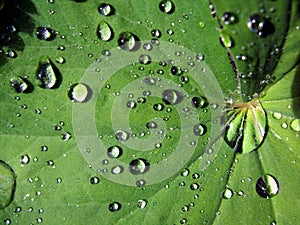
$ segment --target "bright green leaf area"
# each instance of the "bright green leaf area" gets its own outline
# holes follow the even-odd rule
[[[23,1],[0,1],[1,28],[0,79],[1,104],[0,127],[0,160],[11,167],[15,174],[16,184],[15,192],[7,187],[14,188],[12,178],[7,185],[0,173],[0,206],[10,201],[10,193],[14,193],[13,199],[9,205],[0,211],[0,222],[7,224],[226,224],[299,224],[299,151],[299,105],[300,101],[299,84],[299,49],[300,33],[299,0],[231,1],[207,1],[173,1],[175,9],[168,14],[160,11],[160,0],[150,1],[108,0],[114,10],[110,16],[99,15],[98,8],[101,2],[90,0],[82,1],[62,0],[46,1]],[[242,123],[254,124],[243,131],[245,141],[243,154],[234,151],[223,139],[222,118],[221,112],[225,107],[225,101],[234,100],[237,95],[237,100],[257,97],[260,104],[259,110],[244,114],[231,130],[230,139],[236,139]],[[36,78],[41,57],[48,57],[59,82],[51,88],[42,88]],[[247,27],[249,16],[256,14],[273,25],[274,31],[261,38]],[[123,32],[131,32],[143,42],[137,51],[130,52],[118,49],[118,37]],[[257,181],[268,174],[275,178],[279,189],[272,194],[271,198],[262,197]],[[150,170],[138,175],[131,174],[133,159],[144,158],[150,165]],[[39,40],[35,32],[38,27],[50,28],[57,32],[53,40]],[[28,93],[17,93],[10,83],[12,78],[29,83]],[[152,44],[153,51],[144,50],[143,43],[151,43],[153,28],[161,31],[160,45]],[[118,159],[109,158],[103,150],[116,145],[124,150]],[[233,24],[227,24],[221,19],[225,12],[232,12],[238,18]],[[207,103],[197,109],[192,105],[192,97],[207,97]],[[139,54],[148,54],[154,60],[149,64],[139,64]],[[263,115],[264,136],[260,136],[256,116]],[[83,90],[70,95],[69,88],[81,82]],[[121,203],[120,210],[113,212],[109,210],[112,202]],[[179,75],[171,75],[173,66],[179,66],[182,71]],[[124,166],[121,174],[111,174],[119,164]],[[99,27],[105,28],[104,40],[99,39]],[[127,60],[133,56],[136,62],[121,66]],[[177,46],[161,50],[166,42]],[[158,127],[150,128],[146,123],[155,121]],[[163,110],[155,110],[154,104],[163,104]],[[13,24],[17,31],[11,31],[4,26]],[[177,160],[174,166],[162,166],[173,160]],[[146,206],[141,208],[138,200],[145,200]],[[86,124],[92,124],[89,131],[84,130]],[[144,163],[139,163],[136,169],[143,169]],[[130,109],[130,101],[134,101],[136,105]],[[112,29],[112,37],[106,37],[111,33],[106,29]],[[73,121],[82,123],[82,129]],[[70,96],[81,101],[71,101]],[[127,131],[116,134],[117,130]],[[224,44],[220,44],[220,34]],[[113,74],[107,78],[109,71]]]

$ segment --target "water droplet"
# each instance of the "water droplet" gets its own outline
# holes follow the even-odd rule
[[[233,47],[234,43],[230,35],[229,35],[223,30],[221,30],[220,33],[220,40],[222,44],[225,48],[229,48]]]
[[[205,23],[204,21],[200,21],[199,23],[199,27],[202,28],[204,28],[206,24]]]
[[[86,85],[82,83],[77,83],[73,85],[68,89],[68,97],[74,102],[85,102],[89,100],[91,96],[91,92],[90,88]]]
[[[194,134],[197,136],[201,136],[205,134],[207,129],[205,125],[201,124],[196,124],[198,125],[194,125],[193,130]]]
[[[183,169],[181,172],[181,176],[185,177],[189,175],[190,171],[187,169]]]
[[[110,202],[108,209],[109,207],[109,211],[114,212],[119,211],[120,210],[122,206],[121,203],[117,202],[112,202],[111,204]]]
[[[119,174],[123,172],[124,170],[125,169],[121,166],[120,165],[112,167],[111,172],[113,174]]]
[[[195,57],[196,60],[200,62],[202,62],[204,59],[204,55],[201,53],[197,53]]]
[[[40,87],[48,89],[55,88],[57,85],[57,77],[52,64],[48,56],[42,56],[38,64],[37,74],[36,76],[37,78],[40,82]]]
[[[282,114],[277,112],[273,112],[272,116],[273,116],[274,119],[278,119],[278,120],[282,118]]]
[[[41,151],[43,152],[48,151],[48,146],[44,145],[45,146],[41,146]]]
[[[118,45],[121,49],[129,51],[133,51],[137,50],[140,46],[139,40],[137,36],[130,32],[122,32],[119,36],[118,41]]]
[[[146,160],[142,158],[137,158],[139,159],[135,159],[130,162],[129,167],[129,171],[133,174],[137,175],[147,173],[145,172],[149,171],[150,167],[150,163]]]
[[[101,3],[99,7],[98,8],[98,12],[103,16],[109,16],[115,13],[113,12],[115,11],[113,6],[109,4],[105,3]]]
[[[290,128],[294,131],[299,132],[300,130],[300,119],[296,119],[292,120],[290,124]]]
[[[140,179],[136,181],[136,186],[138,187],[142,187],[142,186],[146,185],[146,181],[142,179]]]
[[[152,37],[156,38],[160,38],[161,36],[161,31],[158,29],[153,29],[151,32]]]
[[[164,0],[160,2],[159,5],[159,9],[163,12],[169,14],[173,13],[175,9],[175,6],[172,1],[168,0]]]
[[[16,186],[16,177],[15,173],[11,167],[5,162],[1,160],[0,161],[0,209],[3,209],[9,205],[13,200],[15,190]]]
[[[164,105],[160,103],[157,103],[153,105],[153,109],[156,111],[162,111],[164,109]]]
[[[234,13],[230,12],[225,12],[222,17],[222,21],[227,25],[233,24],[238,22],[238,18]]]
[[[261,37],[266,37],[266,36],[271,34],[274,33],[275,29],[273,24],[267,19],[264,18],[257,14],[252,14],[249,18],[247,24],[248,28],[253,32],[257,34]]]
[[[172,66],[170,71],[172,75],[174,75],[179,76],[182,72],[181,68],[176,66]]]
[[[147,206],[147,201],[142,199],[141,199],[137,201],[139,202],[137,204],[138,208],[143,209]]]
[[[179,91],[171,89],[167,89],[163,91],[162,95],[162,99],[166,104],[171,105],[175,105],[180,103],[183,99],[183,97]]]
[[[127,141],[129,139],[130,135],[128,132],[122,130],[118,130],[117,132],[116,130],[115,136],[117,140],[122,141]]]
[[[142,64],[147,65],[145,64],[150,64],[151,62],[151,57],[148,55],[142,54],[139,58],[139,62]]]
[[[56,36],[56,31],[50,28],[42,27],[38,27],[36,30],[36,35],[39,40],[43,40],[50,41],[54,40],[54,39]]]
[[[97,30],[97,34],[99,38],[100,39],[104,41],[108,41],[112,39],[113,37],[113,31],[109,24],[107,22],[103,21],[102,21],[98,24]]]
[[[223,198],[226,199],[230,199],[233,195],[233,191],[230,189],[228,188],[227,187],[223,193]]]
[[[109,147],[107,151],[107,155],[111,158],[117,158],[121,156],[123,152],[122,148],[118,146],[113,146]]]
[[[10,82],[12,86],[18,94],[19,93],[28,93],[32,91],[33,87],[33,85],[25,78],[18,76],[19,77],[15,77],[10,80]]]
[[[21,158],[21,164],[28,164],[30,161],[30,157],[26,154],[27,155],[22,155]]]
[[[64,57],[60,56],[59,55],[56,59],[56,62],[60,64],[64,64],[66,61]]]
[[[259,178],[256,183],[256,191],[259,196],[268,199],[277,195],[279,191],[279,184],[277,180],[271,175],[267,174]]]
[[[200,186],[199,185],[198,183],[194,183],[190,185],[190,189],[193,190],[198,190]]]
[[[72,136],[71,135],[69,132],[65,132],[61,134],[61,139],[65,141],[69,140],[69,138],[70,140]]]
[[[4,225],[10,225],[11,224],[11,220],[9,219],[5,219],[4,221]]]
[[[203,96],[195,96],[197,97],[193,97],[192,100],[192,106],[195,108],[204,108],[207,104],[207,99]]]
[[[146,127],[149,129],[153,129],[157,128],[157,123],[153,121],[150,121],[146,123]]]
[[[100,181],[99,177],[94,176],[94,177],[91,178],[90,181],[91,184],[98,184]]]

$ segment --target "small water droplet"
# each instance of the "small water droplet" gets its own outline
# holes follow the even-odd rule
[[[22,155],[21,158],[21,164],[28,164],[30,161],[30,157],[26,154],[24,155]]]
[[[128,132],[122,130],[118,130],[117,132],[116,130],[115,136],[117,140],[122,141],[120,142],[127,141],[129,139],[130,135]]]
[[[143,199],[139,199],[141,200],[138,200],[137,206],[139,207],[137,208],[144,209],[147,205],[147,201]]]
[[[144,179],[140,179],[136,181],[136,185],[137,187],[141,187],[146,185],[146,181]]]
[[[137,36],[130,32],[122,32],[119,36],[118,41],[118,45],[121,49],[129,51],[133,51],[137,50],[140,46],[139,40]]]
[[[290,128],[294,131],[299,132],[300,130],[300,119],[296,119],[292,120],[290,124]]]
[[[248,28],[253,32],[257,34],[261,37],[266,37],[266,36],[271,34],[274,33],[275,29],[273,24],[267,19],[264,18],[257,14],[252,14],[249,18],[247,24]]]
[[[113,12],[115,11],[113,6],[107,3],[101,3],[99,7],[98,8],[98,12],[103,16],[109,16],[115,13]]]
[[[146,123],[146,127],[149,129],[153,129],[157,128],[157,123],[153,121],[150,121]]]
[[[179,91],[171,89],[167,89],[163,91],[162,95],[162,99],[166,104],[170,105],[174,105],[178,104],[183,100],[183,96],[182,95]]]
[[[227,187],[223,193],[223,198],[226,199],[230,199],[233,195],[233,191],[230,189],[228,188]]]
[[[267,174],[259,178],[256,183],[256,191],[259,196],[268,199],[277,195],[279,191],[279,184],[277,180],[271,175]]]
[[[187,169],[183,169],[181,172],[181,176],[185,177],[189,175],[190,171]]]
[[[90,181],[91,184],[98,184],[100,181],[99,177],[95,176],[91,178]]]
[[[205,125],[201,124],[196,124],[198,125],[194,125],[193,130],[194,134],[197,136],[201,136],[205,134],[207,129]]]
[[[56,62],[60,64],[64,64],[66,61],[64,57],[60,56],[56,57]]]
[[[9,49],[11,50],[8,50],[6,54],[8,56],[6,57],[12,58],[16,58],[17,56],[17,52],[13,50]]]
[[[162,111],[164,109],[164,105],[160,103],[157,103],[153,105],[153,109],[156,111]]]
[[[65,141],[69,140],[69,138],[70,140],[72,136],[71,135],[69,132],[65,132],[61,134],[61,139]]]
[[[114,174],[121,174],[124,170],[124,168],[122,166],[118,165],[113,167],[112,166],[111,173]]]
[[[234,43],[230,35],[225,32],[226,31],[221,30],[220,33],[220,40],[222,44],[225,48],[229,48],[233,47]]]
[[[85,102],[89,100],[91,96],[91,92],[90,88],[86,85],[82,83],[77,83],[73,85],[68,89],[68,97],[74,102]]]
[[[152,37],[156,38],[160,38],[161,36],[161,31],[158,29],[153,29],[151,32]]]
[[[222,21],[227,25],[233,24],[238,22],[238,18],[234,13],[230,12],[225,12],[222,17]]]
[[[175,6],[172,1],[168,0],[164,0],[160,2],[159,5],[159,9],[163,12],[169,14],[173,13],[175,10]]]
[[[139,58],[139,62],[142,64],[147,65],[145,64],[150,64],[151,62],[151,57],[148,55],[142,54]]]
[[[118,146],[112,146],[108,148],[107,151],[107,155],[111,158],[117,158],[121,156],[123,152],[122,148]]]
[[[107,22],[103,21],[99,22],[97,29],[97,34],[100,40],[107,41],[111,40],[113,37],[113,31],[109,24]]]
[[[182,72],[181,68],[176,66],[172,66],[170,70],[171,74],[177,76],[179,76]]]
[[[136,175],[143,174],[149,171],[150,167],[150,163],[146,160],[142,158],[140,158],[132,160],[129,164],[129,170],[131,173]]]
[[[37,74],[36,76],[39,81],[40,88],[41,87],[47,89],[55,88],[57,84],[57,77],[52,64],[48,56],[42,56],[38,64]]]
[[[27,93],[32,91],[33,87],[31,83],[25,78],[18,76],[19,77],[15,77],[10,80],[10,82],[12,86],[18,94],[19,93]]]
[[[274,119],[278,119],[278,120],[282,118],[282,114],[277,112],[273,112],[272,116],[273,116]]]
[[[111,204],[110,202],[108,209],[109,207],[109,211],[114,212],[119,211],[122,207],[121,203],[117,202],[112,202]]]
[[[199,185],[198,183],[194,183],[190,185],[190,189],[193,190],[198,190],[200,186]]]
[[[56,31],[50,28],[42,27],[38,27],[36,30],[36,35],[39,40],[52,41],[56,36]]]
[[[204,108],[207,104],[207,99],[203,96],[195,96],[197,97],[193,97],[192,100],[192,106],[195,108]]]

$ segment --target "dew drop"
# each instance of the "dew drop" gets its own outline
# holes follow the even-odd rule
[[[204,108],[207,104],[207,99],[203,96],[195,96],[197,97],[193,97],[192,100],[192,106],[195,108]]]
[[[194,134],[197,136],[201,136],[205,134],[207,129],[205,125],[201,124],[196,124],[198,125],[194,125],[193,130]]]
[[[72,136],[71,135],[69,132],[65,132],[61,134],[61,139],[65,141],[69,140],[69,138],[70,140]]]
[[[229,48],[233,47],[234,44],[232,39],[231,36],[226,33],[222,30],[221,32],[220,30],[220,40],[222,44],[225,48]]]
[[[144,179],[140,179],[136,181],[136,185],[137,187],[141,187],[146,185],[146,181]]]
[[[54,40],[54,39],[56,36],[56,31],[50,28],[42,27],[38,27],[36,30],[36,37],[40,40],[50,41]]]
[[[108,209],[109,207],[109,211],[114,212],[119,211],[122,207],[121,203],[117,202],[112,202],[111,204],[110,202]]]
[[[273,24],[267,19],[264,18],[257,14],[252,14],[249,18],[247,24],[248,28],[253,32],[257,34],[261,37],[266,37],[266,36],[271,34],[274,33],[275,29]]]
[[[107,41],[111,40],[113,37],[113,31],[109,24],[107,22],[103,21],[102,21],[98,24],[97,31],[97,35],[100,40]]]
[[[107,155],[111,158],[117,158],[121,156],[123,152],[122,148],[119,146],[112,146],[108,148],[107,151]]]
[[[162,99],[166,104],[171,105],[176,105],[180,103],[183,99],[183,97],[179,91],[171,89],[167,89],[163,91],[162,95]]]
[[[128,51],[133,51],[137,50],[140,46],[139,40],[137,36],[130,32],[123,32],[119,35],[118,42],[118,46],[122,49]]]
[[[69,97],[71,101],[76,102],[86,102],[91,96],[91,92],[88,86],[82,83],[77,83],[73,85],[68,89],[68,97]]]
[[[194,183],[190,185],[190,189],[193,190],[198,190],[199,188],[199,184],[198,183]]]
[[[121,174],[124,170],[124,168],[122,166],[118,165],[113,167],[112,166],[111,173],[114,174]]]
[[[178,76],[182,73],[181,68],[176,66],[172,66],[170,71],[172,75]]]
[[[37,74],[36,76],[39,81],[40,88],[41,87],[47,89],[55,88],[57,84],[57,77],[52,64],[48,56],[43,56],[39,61],[38,65]]]
[[[186,177],[189,175],[190,171],[189,170],[185,168],[185,170],[184,168],[181,172],[181,176]]]
[[[290,126],[290,127],[293,131],[298,132],[300,131],[300,119],[295,119],[291,121]]]
[[[168,0],[164,0],[160,2],[159,5],[159,9],[163,12],[169,14],[173,13],[175,9],[175,6],[172,1]]]
[[[129,170],[132,174],[136,175],[143,174],[149,171],[150,167],[150,163],[146,160],[142,158],[140,158],[132,160],[129,164]]]
[[[26,154],[24,155],[22,155],[21,158],[21,164],[28,164],[30,161],[30,157]]]
[[[164,105],[160,103],[157,103],[153,105],[153,109],[156,111],[162,111],[164,109]]]
[[[99,7],[98,8],[99,15],[100,13],[103,16],[109,16],[115,13],[113,12],[115,11],[112,5],[105,3],[101,3]]]
[[[267,174],[259,178],[256,183],[256,191],[259,196],[268,199],[277,195],[279,191],[279,184],[277,180],[271,175]]]
[[[90,181],[91,184],[98,184],[100,181],[99,177],[95,176],[91,178]]]
[[[282,118],[282,114],[277,112],[273,112],[272,117],[273,115],[273,118],[278,120]]]
[[[10,80],[11,85],[15,90],[18,93],[27,93],[31,91],[32,90],[29,90],[33,88],[30,82],[25,78],[18,76],[19,77],[15,77]]]
[[[5,208],[13,201],[15,189],[16,187],[16,177],[15,173],[11,167],[5,162],[1,160],[0,161],[0,209],[4,209]]]
[[[139,199],[141,200],[138,200],[137,206],[139,207],[137,208],[144,209],[147,205],[147,201],[143,199]]]
[[[122,141],[120,142],[127,141],[129,139],[130,135],[128,132],[122,130],[118,130],[117,132],[116,130],[115,136],[117,140]]]
[[[222,21],[227,25],[233,24],[238,22],[238,18],[234,13],[230,12],[225,12],[222,17]]]
[[[153,29],[151,32],[152,37],[156,38],[160,38],[161,36],[161,31],[158,29]]]
[[[145,64],[150,64],[151,62],[151,57],[148,55],[142,54],[139,58],[139,62],[142,64],[147,65]]]
[[[230,199],[233,195],[233,191],[230,189],[228,188],[227,187],[223,193],[223,198],[226,199]]]
[[[157,128],[157,123],[153,121],[150,121],[146,123],[146,127],[149,129],[153,129]]]

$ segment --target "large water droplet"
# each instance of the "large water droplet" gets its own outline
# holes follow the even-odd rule
[[[114,212],[119,211],[120,210],[122,206],[121,203],[117,202],[113,202],[109,204],[109,211]]]
[[[103,21],[102,21],[98,24],[97,30],[97,34],[99,38],[100,39],[104,41],[108,41],[112,39],[113,37],[113,31],[109,24],[107,22]]]
[[[192,106],[195,108],[204,108],[207,104],[207,99],[203,96],[195,96],[197,97],[193,97],[192,100]]]
[[[167,89],[163,91],[162,95],[162,99],[166,104],[173,105],[179,104],[183,99],[183,97],[181,93],[179,91],[171,89]]]
[[[123,152],[122,148],[118,146],[112,146],[108,148],[107,151],[107,155],[111,158],[117,158],[121,156]]]
[[[137,50],[140,46],[139,40],[137,36],[130,32],[122,32],[119,36],[118,41],[118,45],[121,49],[129,51],[133,51]]]
[[[30,157],[26,154],[24,155],[22,155],[21,158],[21,164],[28,164],[30,161]]]
[[[142,158],[137,158],[139,159],[135,159],[130,162],[129,167],[129,171],[133,174],[137,175],[147,173],[145,172],[149,171],[150,167],[150,163],[146,160]]]
[[[33,85],[25,78],[18,76],[19,77],[15,77],[10,80],[10,82],[12,86],[18,94],[19,93],[27,93],[32,92],[33,88]]]
[[[90,99],[91,95],[91,91],[89,87],[86,85],[82,83],[78,83],[73,85],[68,89],[68,95],[71,100],[75,102],[85,102]]]
[[[115,13],[113,12],[115,11],[113,6],[107,3],[101,3],[99,7],[98,8],[98,12],[103,16],[109,16]]]
[[[267,198],[267,199],[273,197],[278,194],[279,190],[279,184],[277,180],[271,175],[267,174],[267,175],[261,177],[257,180],[256,185],[256,191],[260,197]]]
[[[169,14],[173,13],[175,9],[175,6],[173,2],[169,0],[164,0],[160,2],[159,5],[159,9],[163,12]]]
[[[228,188],[227,187],[223,193],[223,198],[226,199],[230,199],[233,195],[233,191],[230,189]]]
[[[57,86],[58,80],[56,74],[54,70],[53,65],[50,60],[49,57],[45,56],[42,56],[40,60],[38,66],[36,78],[40,81],[40,87],[48,89],[54,88]]]
[[[36,30],[36,35],[38,39],[43,40],[50,41],[54,40],[54,39],[56,36],[56,31],[50,28],[42,27],[38,27]]]
[[[16,187],[16,177],[15,173],[11,167],[5,162],[1,160],[0,161],[0,209],[3,209],[9,205],[12,201],[13,200]]]

